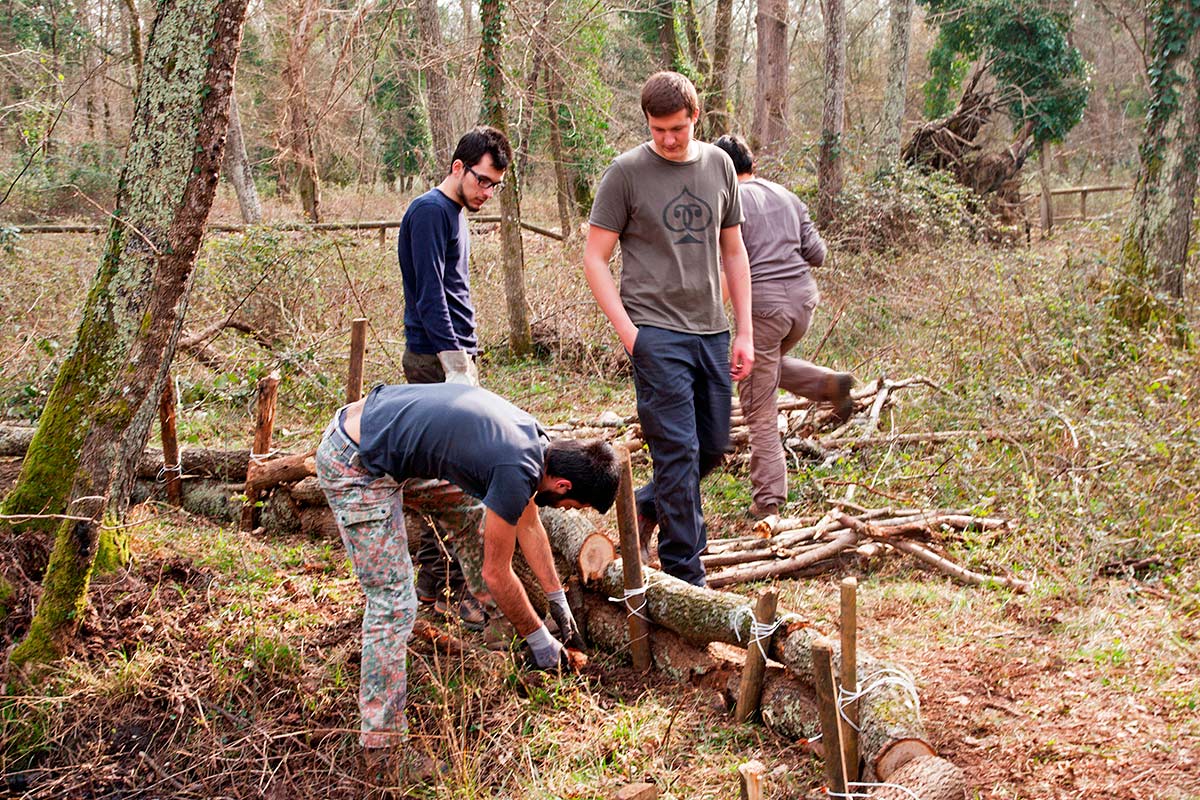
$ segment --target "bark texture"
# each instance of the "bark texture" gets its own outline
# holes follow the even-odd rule
[[[501,251],[509,331],[509,345],[515,355],[525,355],[532,350],[532,337],[525,291],[523,249],[520,226],[520,176],[515,174],[517,165],[510,164],[504,190],[500,195],[501,217]],[[480,5],[482,45],[481,76],[483,87],[484,118],[493,126],[508,135],[508,127],[504,101],[503,43],[504,7],[502,0],[483,0]]]
[[[282,78],[287,93],[283,105],[283,118],[280,137],[283,145],[280,157],[290,183],[299,193],[304,215],[308,222],[315,223],[320,221],[321,190],[316,157],[314,123],[310,114],[306,68],[307,57],[315,38],[317,14],[320,6],[317,0],[297,0],[291,11],[294,28],[288,42]]]
[[[414,15],[419,37],[422,43],[421,71],[425,81],[429,126],[434,152],[433,169],[441,174],[448,167],[455,144],[450,115],[450,88],[443,58],[445,46],[443,40],[436,0],[415,0]],[[443,174],[428,176],[440,180]]]
[[[1154,4],[1155,34],[1154,61],[1151,71],[1151,95],[1129,223],[1121,244],[1116,314],[1130,324],[1139,328],[1157,320],[1179,328],[1183,321],[1184,280],[1197,184],[1197,166],[1200,161],[1200,0],[1177,2],[1160,0]]]
[[[822,0],[821,6],[825,27],[824,98],[818,159],[818,183],[817,224],[823,228],[830,226],[836,215],[836,203],[844,182],[844,160],[842,156],[842,140],[845,122],[846,62],[846,12],[843,0]]]
[[[911,19],[915,0],[891,0],[889,24],[888,51],[888,72],[882,111],[882,139],[877,171],[883,173],[894,170],[899,160],[907,89],[908,67],[911,33]]]
[[[756,79],[754,117],[751,140],[753,150],[771,151],[784,139],[787,99],[787,0],[760,0],[756,17],[757,41]]]
[[[225,151],[224,165],[226,177],[235,190],[243,222],[256,225],[262,221],[262,209],[253,178],[245,145],[235,91],[230,93],[230,103],[228,133]]]
[[[59,372],[17,482],[4,503],[5,514],[65,512],[87,518],[58,525],[40,602],[28,633],[9,658],[14,665],[50,659],[60,653],[82,617],[87,588],[102,540],[104,520],[123,511],[181,328],[193,279],[196,256],[215,190],[224,145],[231,88],[247,0],[162,0],[150,37],[128,150],[105,248],[72,347]]]

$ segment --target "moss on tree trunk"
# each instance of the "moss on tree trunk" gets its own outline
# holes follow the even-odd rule
[[[1120,248],[1114,312],[1118,318],[1139,329],[1158,321],[1182,332],[1185,266],[1191,230],[1200,150],[1200,0],[1179,3],[1163,0],[1154,6],[1155,43],[1151,77],[1151,95],[1129,223]]]
[[[228,104],[247,0],[161,0],[150,37],[113,222],[71,351],[59,372],[17,482],[2,508],[9,514],[67,514],[75,519],[58,520],[42,596],[29,632],[9,658],[16,666],[56,658],[76,629],[98,552],[105,551],[104,566],[128,557],[117,528],[103,523],[122,514],[185,314],[199,245],[214,193],[228,119]]]

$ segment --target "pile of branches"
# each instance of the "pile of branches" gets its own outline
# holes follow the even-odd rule
[[[846,514],[839,505],[819,518],[782,518],[773,514],[755,524],[754,535],[711,541],[701,560],[708,571],[707,584],[714,588],[771,578],[813,575],[839,569],[851,558],[870,558],[897,551],[912,555],[923,563],[967,584],[998,584],[1022,593],[1029,587],[1027,582],[1012,577],[984,575],[957,564],[939,552],[934,542],[937,532],[945,530],[984,530],[1007,529],[1010,523],[1002,518],[974,516],[965,510],[865,509],[853,516]]]

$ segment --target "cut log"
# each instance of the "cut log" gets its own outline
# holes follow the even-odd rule
[[[589,584],[598,580],[615,560],[617,556],[615,547],[611,540],[602,532],[596,531],[585,538],[580,548],[576,563],[577,573],[584,584]]]
[[[258,461],[251,463],[247,472],[246,493],[265,491],[281,483],[296,482],[316,474],[315,463],[315,449],[305,453],[289,455],[268,460]]]
[[[250,459],[249,449],[233,450],[189,450],[185,447],[180,454],[184,480],[200,478],[211,479],[229,483],[244,481]],[[138,461],[137,478],[154,479],[163,463],[163,455],[160,449],[147,448]]]
[[[901,768],[892,773],[887,782],[893,785],[876,788],[869,796],[874,800],[911,800],[914,796],[924,800],[962,800],[966,795],[966,782],[964,772],[950,761],[934,756],[921,756],[912,759]]]
[[[729,568],[708,576],[708,585],[714,589],[735,583],[787,575],[816,563],[833,557],[845,550],[852,549],[857,545],[859,535],[853,531],[846,531],[830,542],[814,548],[794,557]]]
[[[740,765],[738,769],[741,782],[741,800],[762,800],[765,769],[762,763],[755,759]]]

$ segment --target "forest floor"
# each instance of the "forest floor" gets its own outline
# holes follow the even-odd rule
[[[1005,429],[1021,437],[859,450],[826,463],[792,461],[788,514],[820,514],[854,485],[859,503],[913,507],[969,507],[1013,521],[1005,532],[947,533],[940,544],[951,557],[974,568],[1032,580],[1029,593],[958,585],[897,555],[858,564],[860,649],[912,670],[926,730],[938,753],[964,769],[971,798],[1200,798],[1200,378],[1196,354],[1113,325],[1105,315],[1110,253],[1119,233],[1101,222],[1059,230],[1053,238],[1004,247],[952,239],[901,255],[838,254],[818,275],[825,301],[804,352],[824,340],[819,360],[868,380],[924,375],[944,390],[906,389],[881,421],[888,432]],[[244,534],[228,526],[161,508],[131,530],[136,561],[129,572],[96,580],[78,646],[36,691],[7,695],[0,704],[0,767],[10,797],[204,797],[345,798],[366,796],[355,745],[359,594],[338,542]],[[730,719],[725,699],[708,690],[635,674],[617,657],[596,652],[581,678],[531,679],[504,659],[475,652],[450,660],[417,643],[408,685],[412,742],[448,766],[440,782],[412,790],[420,798],[608,798],[625,783],[649,779],[666,799],[737,797],[737,765],[755,757],[767,767],[766,798],[823,797],[821,764],[805,745]],[[348,319],[370,317],[367,381],[396,380],[402,343],[392,251],[367,238],[263,234],[210,239],[187,328],[199,331],[235,310],[265,336],[220,335],[203,360],[184,353],[177,363],[182,441],[193,448],[246,445],[254,381],[271,368],[283,369],[278,446],[297,450],[312,442],[342,392]],[[484,344],[482,382],[550,423],[634,412],[633,395],[610,333],[590,302],[573,252],[535,236],[526,240],[535,331],[545,349],[537,358],[516,360],[505,354],[502,283],[493,227],[477,233],[475,287]],[[66,347],[97,256],[97,239],[29,237],[2,258],[0,398],[9,417],[33,417]],[[711,539],[744,534],[751,525],[744,459],[738,457],[704,484]],[[832,632],[837,620],[839,574],[777,581],[781,606]],[[732,588],[752,597],[765,583]],[[482,644],[482,635],[454,631],[469,643]]]

